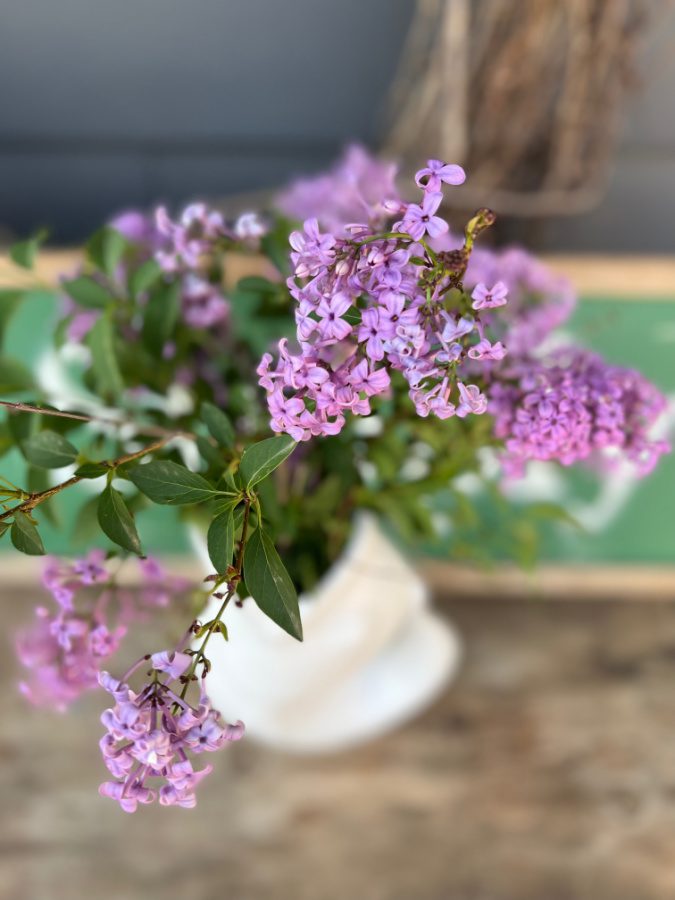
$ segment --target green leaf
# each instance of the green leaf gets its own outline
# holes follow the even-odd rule
[[[111,319],[107,316],[101,316],[90,331],[87,340],[92,356],[92,370],[97,388],[105,397],[113,397],[121,393],[125,389],[115,351],[114,329]]]
[[[94,265],[109,276],[114,277],[116,271],[126,252],[131,245],[127,239],[122,233],[110,226],[106,225],[93,234],[84,247],[88,258]]]
[[[96,534],[98,530],[98,508],[99,496],[93,496],[88,499],[82,504],[77,513],[70,540],[73,545],[80,547],[91,547],[91,542],[92,534]]]
[[[129,288],[134,297],[147,291],[158,281],[162,274],[162,270],[158,264],[153,258],[143,263],[130,274],[129,281]]]
[[[75,475],[81,478],[90,479],[95,479],[107,474],[110,470],[110,468],[107,464],[92,461],[88,461],[79,466],[75,471]]]
[[[12,543],[17,550],[28,555],[44,555],[45,549],[37,529],[26,514],[22,512],[16,512],[12,526],[10,535]]]
[[[6,357],[0,357],[0,394],[5,394],[32,389],[35,385],[30,371],[25,365],[17,360]]]
[[[0,343],[3,341],[9,322],[18,309],[25,295],[24,291],[16,290],[0,290]]]
[[[29,270],[33,268],[35,258],[40,246],[46,238],[48,233],[44,228],[35,235],[29,239],[16,243],[10,248],[9,253],[12,260],[16,265]]]
[[[95,266],[112,278],[118,266],[131,244],[123,234],[109,225],[105,225],[93,234],[84,247],[88,258]]]
[[[216,624],[214,628],[214,633],[220,633],[226,642],[229,640],[229,636],[227,628],[225,624],[221,619]]]
[[[298,640],[302,640],[303,635],[297,596],[294,586],[270,538],[260,528],[247,539],[244,557],[244,574],[246,585],[257,605],[264,613],[289,634]]]
[[[156,354],[160,354],[174,330],[180,310],[181,298],[181,289],[180,282],[176,281],[169,284],[161,284],[152,293],[145,309],[142,333],[142,339],[147,348]]]
[[[72,280],[63,282],[63,288],[70,297],[79,305],[86,308],[95,309],[105,309],[114,299],[108,290],[92,278],[88,276],[81,276]]]
[[[281,273],[285,275],[289,273],[290,269],[290,254],[288,240],[290,233],[294,227],[294,223],[283,217],[279,216],[276,220],[273,229],[263,236],[261,242],[261,247],[264,253],[273,263]]]
[[[265,278],[258,276],[247,276],[240,279],[235,287],[239,290],[259,294],[275,294],[279,292],[281,284],[272,282]]]
[[[41,425],[40,416],[38,415],[26,412],[11,412],[8,417],[7,421],[8,427],[16,444],[21,448],[23,442],[38,432]]]
[[[220,620],[214,624],[210,622],[203,623],[195,632],[195,638],[201,638],[209,631],[213,634],[220,633],[226,641],[229,639],[227,630],[224,621]]]
[[[233,471],[231,467],[228,467],[222,474],[220,479],[225,486],[234,492],[239,492],[241,486],[238,479],[237,474]]]
[[[250,488],[265,478],[281,464],[293,451],[297,443],[288,435],[270,438],[252,445],[243,452],[239,469],[240,475],[246,488]]]
[[[121,493],[109,484],[102,493],[99,499],[97,513],[99,525],[103,531],[113,542],[135,554],[141,555],[141,545],[133,517],[129,511]]]
[[[66,438],[56,432],[49,430],[43,430],[24,442],[22,446],[24,454],[30,463],[41,468],[60,468],[72,464],[78,456],[78,450]]]
[[[222,457],[217,447],[208,439],[198,434],[196,440],[197,447],[201,456],[209,465],[213,466],[222,467],[223,463]]]
[[[110,278],[114,276],[129,246],[129,242],[120,232],[113,228],[107,226],[102,230],[104,231],[103,246],[103,268]]]
[[[148,463],[136,465],[128,471],[128,477],[140,491],[156,503],[176,505],[197,503],[213,498],[218,492],[205,478],[170,460],[154,460]]]
[[[212,521],[208,530],[207,543],[209,556],[217,572],[222,575],[232,563],[234,548],[234,523],[232,510],[219,516]]]
[[[28,466],[26,478],[27,488],[31,493],[39,493],[47,490],[51,486],[48,473],[45,469],[32,466]],[[56,498],[54,497],[40,504],[41,513],[45,519],[54,525],[59,525],[59,518],[56,512],[55,502]]]
[[[10,527],[10,523],[6,522],[7,521],[4,521],[0,522],[0,538],[2,538],[7,531],[8,531]]]
[[[0,422],[0,458],[8,452],[14,447],[14,438],[7,421]]]
[[[228,416],[218,408],[209,402],[203,402],[201,408],[202,418],[213,438],[217,441],[220,446],[230,449],[234,446],[235,438],[235,432]]]
[[[538,519],[550,520],[568,525],[582,532],[586,530],[582,524],[563,507],[558,504],[550,502],[537,502],[529,504],[525,509],[525,512]]]

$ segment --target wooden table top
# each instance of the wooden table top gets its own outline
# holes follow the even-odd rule
[[[102,697],[87,697],[69,717],[29,710],[12,687],[14,674],[8,636],[20,621],[29,621],[36,590],[0,596],[5,622],[0,668],[2,691],[0,851],[0,896],[9,900],[185,900],[270,900],[627,900],[668,900],[675,896],[675,708],[675,601],[646,607],[634,602],[585,603],[452,599],[442,605],[465,637],[465,658],[458,681],[420,719],[361,749],[321,758],[298,758],[276,753],[245,740],[214,756],[215,772],[202,787],[197,810],[146,808],[130,817],[95,792],[105,771],[98,757]],[[142,636],[137,636],[137,653],[148,648]]]

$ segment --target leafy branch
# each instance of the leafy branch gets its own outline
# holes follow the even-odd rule
[[[28,493],[22,492],[22,502],[0,514],[0,521],[6,520],[18,513],[29,514],[36,507],[62,491],[80,482],[89,476],[75,474],[68,479],[43,491]],[[118,467],[141,458],[147,454],[155,452],[165,446],[171,438],[165,437],[137,451],[125,454],[114,459],[97,463],[101,467],[112,472]]]

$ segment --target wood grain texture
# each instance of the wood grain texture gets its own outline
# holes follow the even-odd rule
[[[675,710],[672,687],[675,680],[675,602],[646,607],[635,603],[538,602],[498,598],[482,601],[455,599],[442,604],[465,634],[466,656],[459,680],[422,718],[360,750],[322,758],[294,759],[243,741],[214,758],[216,771],[202,787],[197,811],[145,809],[130,818],[95,793],[104,769],[97,756],[101,697],[89,697],[68,718],[27,710],[15,692],[11,653],[0,655],[2,692],[0,852],[0,896],[18,900],[134,900],[210,900],[224,896],[236,900],[343,900],[668,900],[675,895]],[[0,596],[6,622],[4,644],[18,622],[27,620],[38,593],[25,589]],[[148,631],[135,639],[137,652],[152,641]]]

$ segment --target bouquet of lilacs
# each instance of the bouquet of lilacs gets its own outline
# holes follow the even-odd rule
[[[319,356],[326,367],[326,348],[351,338],[358,346],[355,356],[335,368],[329,384],[341,379],[362,355],[404,375],[417,415],[444,418],[487,412],[493,420],[492,433],[501,446],[500,459],[505,473],[520,475],[529,460],[554,460],[566,466],[586,459],[607,464],[621,455],[634,463],[640,474],[648,474],[669,445],[649,437],[654,424],[667,405],[664,396],[638,372],[610,365],[596,354],[578,346],[548,340],[573,312],[576,298],[571,285],[521,248],[493,249],[473,246],[474,238],[493,218],[489,210],[480,211],[467,227],[464,238],[458,238],[439,215],[442,184],[461,184],[466,177],[462,169],[433,159],[414,178],[424,195],[420,204],[403,203],[396,186],[396,165],[377,161],[356,145],[327,174],[299,180],[279,198],[279,206],[287,214],[311,219],[293,243],[296,281],[288,286],[297,303],[296,319],[302,352],[293,358],[292,367],[301,369]],[[324,339],[324,319],[336,307],[361,301],[367,306],[349,331],[343,326],[338,342]],[[342,260],[343,249],[360,240],[366,248],[372,241],[366,226],[348,224],[348,215],[383,230],[391,226],[388,245],[378,238],[362,261]],[[267,378],[268,357],[261,366],[273,414],[279,408],[279,393]],[[338,430],[344,425],[344,411],[362,412],[346,404],[323,428]],[[295,424],[282,414],[273,429],[292,433]],[[428,278],[415,283],[416,264],[424,261]],[[320,399],[312,385],[298,388],[302,397]],[[294,377],[287,374],[279,380],[287,397]],[[319,222],[329,233],[323,236],[316,231]],[[283,362],[286,348],[280,345],[280,357]],[[378,389],[388,390],[384,378]]]
[[[667,447],[648,435],[664,399],[640,374],[611,367],[592,354],[571,347],[544,357],[534,351],[570,308],[569,294],[528,258],[478,252],[473,244],[495,218],[487,208],[476,212],[458,239],[440,214],[443,187],[464,181],[462,168],[431,159],[417,174],[418,202],[406,202],[398,195],[391,170],[346,179],[359,207],[352,223],[344,220],[345,202],[329,226],[314,215],[292,232],[284,218],[247,214],[232,222],[203,205],[192,205],[175,221],[161,208],[152,220],[132,213],[116,220],[91,238],[81,270],[62,279],[64,303],[55,341],[84,345],[82,380],[89,397],[56,406],[47,384],[39,388],[19,363],[3,352],[8,418],[3,428],[3,449],[18,448],[27,463],[26,484],[0,483],[0,529],[23,554],[45,553],[39,528],[58,495],[89,482],[96,496],[83,503],[91,530],[98,528],[105,542],[80,560],[50,560],[42,578],[54,605],[37,609],[35,624],[19,634],[17,650],[27,673],[21,689],[33,703],[63,710],[82,692],[98,685],[112,697],[100,750],[111,777],[100,788],[129,812],[142,803],[194,806],[196,786],[211,769],[198,767],[194,758],[242,737],[244,725],[224,722],[209,700],[209,643],[230,638],[223,616],[231,604],[252,603],[293,638],[303,639],[297,590],[309,588],[341,545],[354,508],[371,507],[397,523],[421,522],[421,498],[473,466],[482,446],[498,447],[506,471],[516,475],[530,458],[569,463],[610,452],[623,454],[646,472]],[[213,571],[193,597],[196,611],[213,595],[220,601],[215,615],[205,621],[189,614],[182,635],[168,648],[153,647],[123,674],[111,675],[112,660],[128,628],[172,604],[188,587],[146,554],[135,516],[146,503],[177,508],[204,523]],[[36,238],[11,248],[15,263],[30,269],[39,243]],[[120,568],[135,557],[143,587],[133,592],[120,576]],[[22,301],[23,291],[6,291],[1,321]],[[232,284],[231,271],[249,265],[259,271]],[[404,466],[416,454],[427,467],[406,475]],[[51,482],[44,473],[67,470]],[[227,619],[236,641],[236,616]]]

